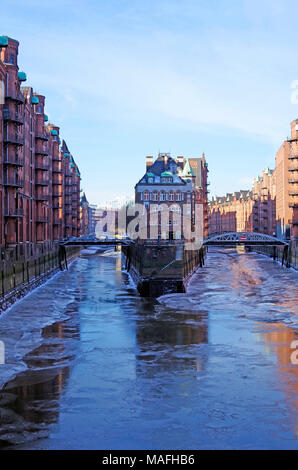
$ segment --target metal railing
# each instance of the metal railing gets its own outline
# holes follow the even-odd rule
[[[4,135],[3,140],[5,144],[9,143],[17,145],[24,145],[24,137],[17,134],[9,133],[8,133]]]
[[[35,180],[35,184],[38,185],[44,186],[49,185],[49,179],[37,178]]]
[[[24,180],[19,178],[15,176],[10,176],[4,175],[3,180],[3,182],[4,186],[21,187],[25,186],[24,185]]]
[[[5,155],[4,158],[3,163],[7,165],[19,166],[23,166],[24,164],[24,158],[16,155]]]
[[[23,208],[8,208],[10,209],[6,209],[4,214],[6,218],[7,217],[23,217],[24,213],[24,212]]]
[[[14,122],[18,124],[24,124],[24,116],[16,112],[13,112],[7,109],[4,109],[3,112],[3,120],[5,121],[9,121]]]

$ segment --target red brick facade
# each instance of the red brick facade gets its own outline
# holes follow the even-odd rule
[[[162,238],[167,237],[166,233],[161,233],[161,228],[162,208],[166,206],[170,209],[169,218],[169,237],[174,238],[183,236],[183,218],[190,218],[191,230],[194,230],[200,223],[202,226],[202,235],[207,236],[208,213],[207,196],[207,185],[208,167],[204,155],[200,158],[191,158],[187,159],[181,156],[175,159],[166,153],[160,153],[154,163],[152,157],[146,157],[146,173],[137,184],[135,187],[135,203],[144,205],[146,209],[151,209],[148,211],[147,230],[147,237],[151,238],[150,227],[158,226],[157,231]],[[199,216],[201,220],[196,220],[196,209],[200,204],[202,208],[202,214]]]
[[[252,231],[274,235],[282,239],[298,239],[298,120],[291,122],[291,136],[285,140],[276,154],[274,170],[264,170],[261,176],[255,180],[252,190],[236,192],[222,197],[213,199],[209,204],[209,234],[221,233],[229,231]]]
[[[22,82],[26,80],[26,75],[18,70],[18,51],[19,43],[13,39],[2,37],[0,49],[0,80],[4,85],[4,103],[0,104],[0,144],[1,148],[0,159],[0,218],[1,224],[0,241],[2,246],[28,242],[36,243],[49,240],[58,240],[65,237],[78,236],[80,232],[80,175],[79,170],[67,148],[65,143],[61,146],[59,134],[59,127],[47,123],[48,119],[45,113],[45,97],[35,93],[31,87],[21,87]]]

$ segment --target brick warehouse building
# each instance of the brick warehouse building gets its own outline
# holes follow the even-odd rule
[[[45,97],[34,92],[32,88],[21,86],[26,79],[26,74],[18,69],[18,41],[2,36],[0,40],[0,82],[4,91],[4,96],[0,103],[0,218],[1,222],[0,243],[4,246],[28,242],[33,243],[50,240],[58,240],[65,237],[78,236],[80,232],[80,172],[64,141],[61,146],[60,128],[48,123],[48,118],[45,113]]]
[[[231,231],[252,231],[274,235],[281,239],[298,240],[298,120],[294,120],[291,124],[291,136],[285,140],[276,154],[274,170],[266,169],[254,182],[252,190],[236,192],[222,197],[213,198],[209,204],[209,234],[220,233]]]
[[[277,233],[280,238],[293,238],[298,239],[298,119],[291,122],[291,135],[282,144],[276,155],[276,165],[275,169],[277,194],[276,195],[276,211]]]
[[[213,198],[209,203],[209,234],[221,233],[233,231],[241,232],[246,231],[264,233],[271,235],[276,235],[276,212],[275,208],[276,202],[276,191],[275,176],[273,171],[268,168],[254,181],[252,190],[241,190],[237,192],[225,194],[227,196]]]
[[[200,158],[186,158],[180,155],[175,159],[171,157],[169,153],[160,153],[154,162],[152,156],[146,156],[146,173],[135,186],[135,203],[143,205],[148,210],[147,225],[147,239],[155,232],[151,228],[155,226],[156,235],[160,235],[163,238],[167,238],[167,234],[161,232],[161,225],[162,209],[164,205],[171,207],[169,218],[169,223],[168,238],[181,237],[182,217],[189,217],[192,230],[200,223],[202,223],[203,235],[207,235],[208,212],[207,199],[207,183],[208,167],[204,155]],[[202,204],[202,220],[196,220],[195,209],[198,204]],[[188,210],[187,214],[183,213],[183,210]],[[186,204],[189,204],[189,208],[185,209]]]

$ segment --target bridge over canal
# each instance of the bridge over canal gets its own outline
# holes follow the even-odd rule
[[[280,245],[284,246],[288,246],[288,243],[266,234],[254,232],[225,232],[227,233],[213,235],[204,240],[203,243],[204,246],[232,246],[236,245],[255,246],[276,246]]]

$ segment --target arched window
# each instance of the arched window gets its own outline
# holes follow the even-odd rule
[[[143,200],[145,201],[149,201],[149,192],[148,191],[144,191],[143,196]]]

